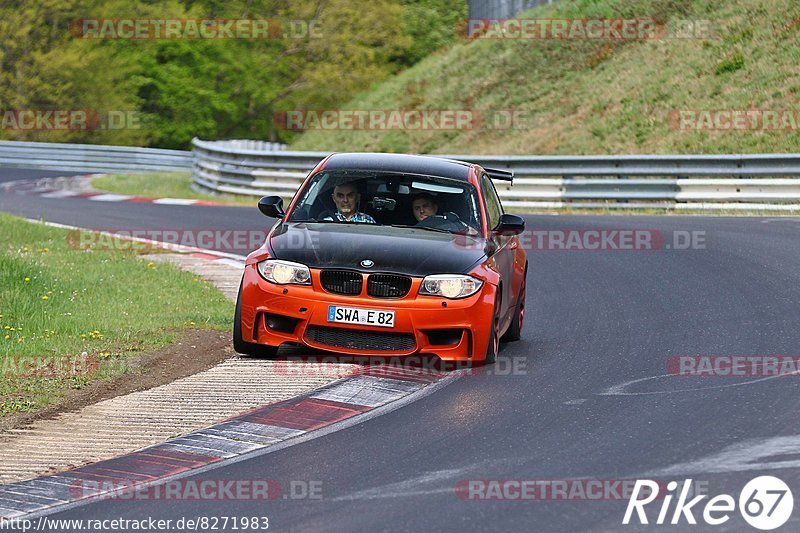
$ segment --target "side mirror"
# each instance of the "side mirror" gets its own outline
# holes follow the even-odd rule
[[[517,235],[523,232],[525,228],[525,220],[520,216],[512,214],[503,214],[498,225],[494,230],[498,234],[510,236],[513,235]]]
[[[283,201],[281,197],[277,196],[265,196],[260,199],[258,203],[258,207],[262,214],[269,217],[282,219],[285,215],[283,208]]]

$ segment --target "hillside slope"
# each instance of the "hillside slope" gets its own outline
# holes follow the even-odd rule
[[[454,131],[395,129],[376,131],[346,129],[307,131],[291,145],[294,150],[368,150],[430,153],[535,154],[796,152],[800,146],[800,104],[800,3],[795,0],[564,0],[526,12],[525,17],[564,19],[652,17],[674,27],[684,20],[708,20],[715,37],[633,40],[464,40],[365,92],[344,106],[352,110],[478,110],[483,116],[496,117],[513,110],[523,117],[514,127],[469,127]],[[765,129],[751,122],[730,131],[691,129],[702,117],[716,119],[720,110],[762,110],[776,111],[782,121]],[[682,126],[677,118],[685,111],[712,111],[716,114],[696,115]]]

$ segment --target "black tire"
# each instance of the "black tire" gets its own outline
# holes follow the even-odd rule
[[[514,315],[511,324],[501,340],[505,342],[508,341],[516,341],[520,339],[524,323],[524,314],[525,304],[526,288],[527,266],[518,298],[518,302],[516,306]]]
[[[278,351],[278,347],[268,346],[244,341],[242,336],[241,317],[241,299],[242,287],[240,283],[235,310],[233,330],[233,344],[234,350],[238,353],[255,357],[268,358],[272,358],[276,356]]]
[[[499,315],[501,299],[499,295],[495,301],[492,322],[490,326],[491,330],[485,354],[484,365],[495,364],[499,349],[498,335],[500,324],[500,317]]]

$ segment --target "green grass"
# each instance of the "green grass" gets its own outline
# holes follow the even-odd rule
[[[146,173],[102,176],[92,180],[92,186],[97,189],[117,194],[135,195],[153,198],[177,198],[205,200],[228,205],[235,205],[255,207],[259,198],[226,194],[213,195],[194,191],[191,187],[191,174],[187,172],[154,172]]]
[[[386,82],[374,85],[343,107],[347,109],[475,109],[493,117],[507,109],[528,116],[514,128],[483,126],[455,131],[332,131],[309,131],[298,137],[290,148],[298,150],[358,150],[402,152],[468,154],[575,154],[795,152],[800,144],[800,131],[769,131],[689,132],[677,130],[669,118],[678,110],[798,110],[797,99],[800,92],[800,2],[789,0],[563,0],[533,9],[520,16],[543,18],[628,18],[651,17],[675,23],[679,20],[710,20],[716,39],[672,39],[637,41],[578,41],[492,40],[464,41],[429,57]]]
[[[126,360],[143,352],[170,344],[181,330],[204,328],[220,330],[229,328],[233,305],[214,287],[197,276],[182,271],[171,265],[141,260],[131,251],[80,250],[69,244],[69,231],[28,222],[5,214],[0,214],[0,391],[0,415],[23,411],[32,411],[59,400],[72,388],[80,388],[90,381],[118,375],[126,370]],[[32,376],[31,366],[42,367],[49,364],[62,369],[70,367],[73,361],[79,361],[83,352],[100,365],[88,367],[88,372],[43,372]]]

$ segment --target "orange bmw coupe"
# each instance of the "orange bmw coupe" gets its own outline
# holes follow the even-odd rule
[[[527,265],[526,254],[518,239],[526,224],[522,217],[504,212],[492,179],[512,181],[511,172],[488,169],[466,162],[425,156],[369,153],[336,153],[322,160],[308,175],[285,211],[280,196],[263,197],[258,204],[262,214],[277,219],[262,247],[248,255],[236,306],[233,335],[234,350],[247,355],[274,356],[282,344],[299,345],[350,356],[429,356],[445,361],[495,362],[501,340],[519,340],[524,321]]]

